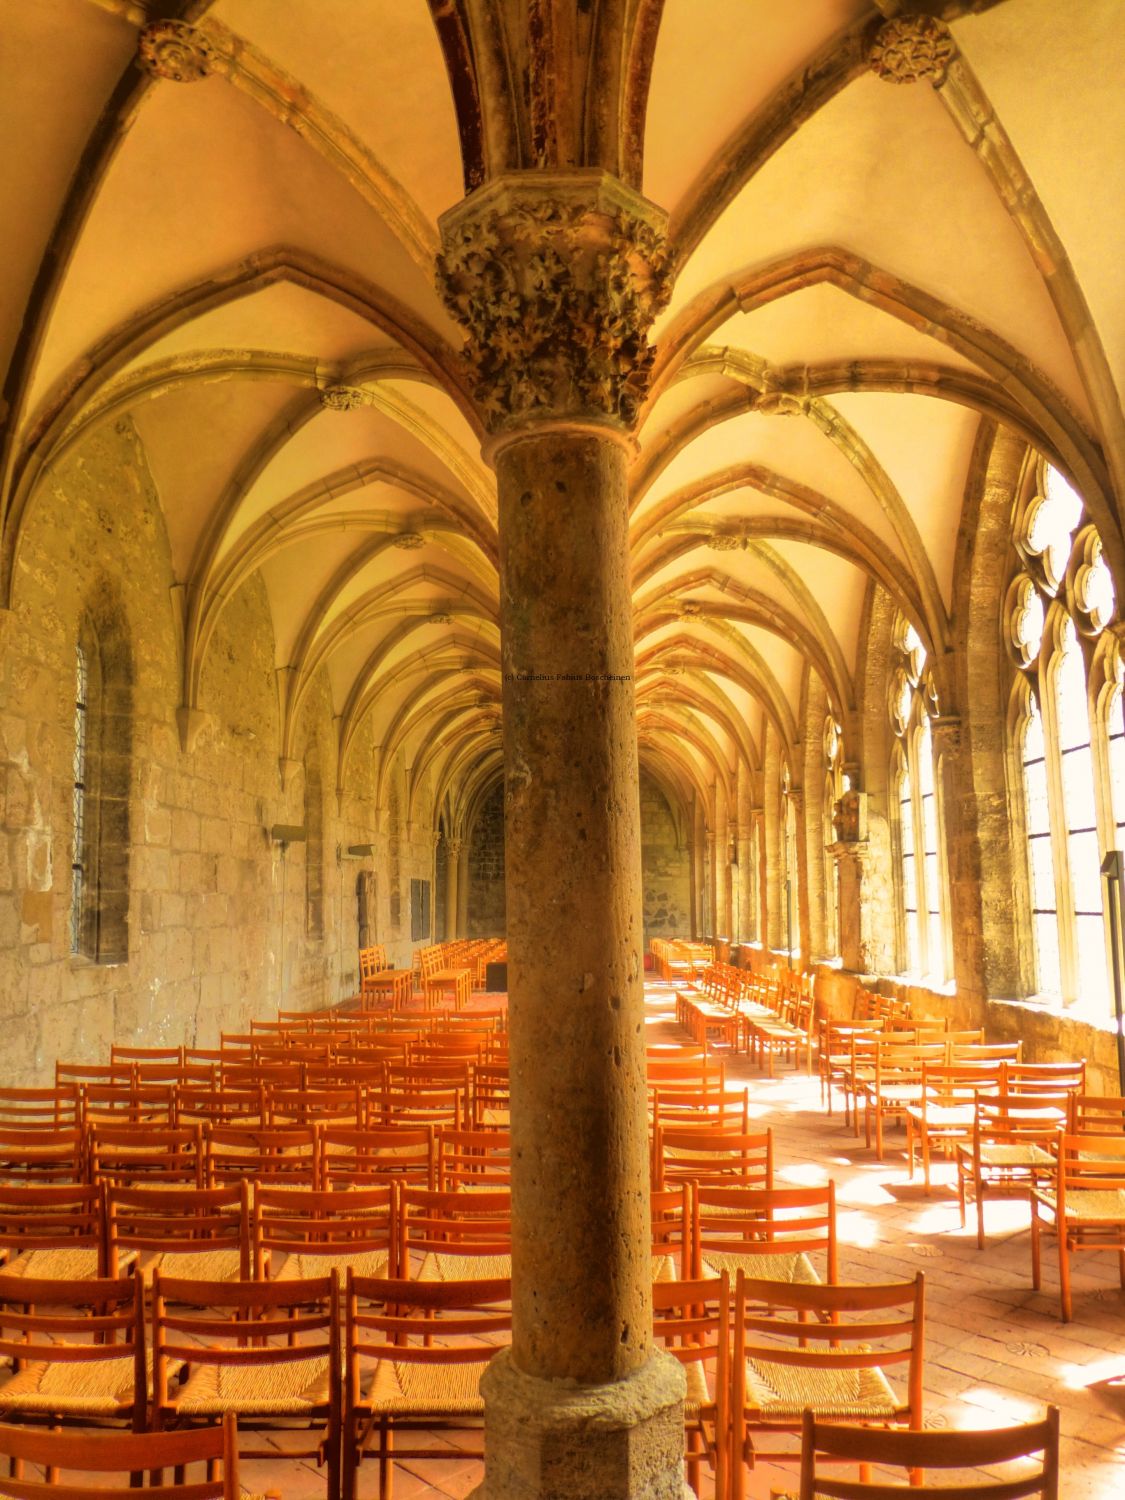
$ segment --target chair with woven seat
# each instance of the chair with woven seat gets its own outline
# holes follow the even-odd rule
[[[111,1182],[118,1185],[143,1185],[158,1182],[178,1182],[186,1186],[202,1187],[204,1176],[202,1137],[199,1125],[159,1126],[140,1124],[110,1124],[98,1122],[88,1127],[88,1170],[92,1183]]]
[[[0,1274],[0,1355],[12,1363],[12,1373],[0,1383],[0,1416],[28,1418],[46,1422],[108,1420],[128,1423],[136,1432],[144,1429],[148,1395],[145,1353],[143,1286],[139,1275],[71,1281],[36,1278],[33,1285],[25,1277]]]
[[[509,1186],[511,1170],[511,1138],[508,1129],[457,1130],[444,1127],[437,1132],[437,1187],[445,1192],[463,1188],[482,1189]]]
[[[731,1463],[733,1500],[741,1500],[746,1491],[746,1468],[765,1458],[791,1461],[797,1456],[792,1446],[767,1446],[773,1439],[800,1431],[806,1408],[821,1417],[887,1426],[922,1427],[922,1372],[925,1282],[921,1272],[910,1282],[868,1285],[803,1285],[748,1278],[739,1271],[735,1290],[731,1420],[732,1442]],[[906,1393],[898,1395],[883,1370],[905,1370]]]
[[[181,1188],[177,1185],[122,1188],[113,1186],[106,1187],[107,1269],[112,1276],[122,1264],[137,1256],[142,1276],[147,1282],[155,1272],[220,1281],[250,1276],[249,1192],[246,1181],[228,1186],[208,1189]]]
[[[76,1281],[106,1274],[106,1237],[102,1194],[97,1187],[85,1184],[43,1184],[27,1186],[0,1186],[0,1253],[4,1254],[0,1272],[5,1278],[21,1277]]]
[[[435,1129],[426,1123],[362,1127],[322,1126],[318,1133],[318,1182],[323,1189],[347,1185],[376,1185],[399,1181],[432,1188],[436,1180]]]
[[[251,1219],[254,1271],[257,1278],[286,1281],[326,1275],[334,1268],[343,1276],[350,1266],[360,1275],[385,1277],[396,1273],[394,1262],[396,1244],[393,1226],[393,1187],[383,1186],[316,1192],[259,1185],[255,1188]]]
[[[1041,1237],[1044,1232],[1054,1231],[1058,1245],[1061,1315],[1065,1322],[1072,1318],[1071,1252],[1109,1250],[1117,1253],[1121,1286],[1125,1290],[1125,1135],[1059,1133],[1053,1145],[1053,1172],[1048,1183],[1040,1180],[1031,1188],[1033,1284],[1038,1291],[1041,1285]]]
[[[359,1468],[372,1437],[377,1435],[380,1500],[391,1500],[393,1459],[440,1458],[442,1451],[431,1444],[417,1449],[399,1447],[398,1434],[413,1431],[458,1433],[458,1448],[449,1450],[450,1458],[482,1457],[480,1447],[473,1454],[463,1446],[462,1433],[480,1431],[484,1410],[478,1382],[500,1343],[511,1341],[510,1282],[507,1278],[437,1282],[369,1279],[350,1275],[345,1296],[345,1390],[343,1436],[343,1491],[345,1500],[356,1500]]]
[[[687,1386],[684,1403],[687,1474],[691,1489],[699,1495],[702,1463],[705,1459],[714,1475],[714,1494],[721,1500],[727,1495],[730,1380],[730,1306],[729,1277],[724,1273],[715,1278],[653,1283],[653,1340],[684,1367]]]
[[[986,1193],[998,1191],[1027,1198],[1035,1186],[1052,1176],[1055,1163],[1050,1148],[1066,1118],[1067,1095],[1036,1092],[1028,1094],[1007,1093],[998,1099],[976,1098],[973,1130],[970,1140],[956,1145],[959,1202],[962,1228],[966,1221],[966,1199],[970,1187],[975,1198],[978,1248],[985,1247],[984,1204]]]
[[[976,1065],[923,1062],[921,1097],[917,1102],[908,1105],[905,1112],[909,1177],[914,1178],[917,1147],[920,1151],[923,1170],[924,1194],[929,1195],[931,1188],[931,1164],[935,1145],[948,1156],[954,1156],[957,1144],[971,1140],[976,1113],[975,1105],[978,1095],[992,1096],[1000,1092],[1004,1065],[999,1061]]]
[[[769,1129],[748,1134],[709,1126],[704,1127],[660,1126],[653,1132],[653,1185],[660,1186],[686,1179],[730,1186],[771,1187],[773,1179],[773,1156],[772,1133]]]
[[[650,1191],[650,1219],[652,1239],[652,1282],[681,1281],[692,1275],[692,1183],[685,1181],[678,1185]]]
[[[835,1185],[831,1180],[822,1186],[785,1188],[729,1188],[707,1184],[697,1184],[693,1196],[692,1275],[714,1276],[725,1270],[731,1277],[741,1271],[750,1278],[810,1285],[838,1280]]]
[[[137,1495],[185,1500],[278,1500],[275,1495],[244,1497],[239,1480],[236,1421],[232,1415],[219,1427],[190,1432],[166,1433],[89,1433],[42,1431],[0,1424],[0,1454],[19,1475],[18,1489],[0,1479],[0,1492],[32,1500],[134,1500]],[[121,1484],[90,1483],[90,1475],[121,1474]],[[45,1479],[24,1476],[23,1469],[28,1464],[47,1471]],[[137,1483],[147,1472],[150,1481],[139,1492]],[[192,1465],[204,1466],[203,1474],[189,1473]],[[165,1470],[173,1470],[173,1477],[165,1483]],[[59,1488],[59,1471],[66,1477]]]
[[[327,1470],[327,1500],[340,1500],[341,1367],[338,1277],[335,1272],[317,1278],[271,1281],[216,1282],[168,1277],[155,1273],[152,1291],[153,1426],[158,1430],[219,1422],[235,1414],[241,1432],[299,1425],[315,1433],[313,1446],[301,1452],[286,1449],[289,1457],[312,1457]],[[239,1445],[243,1457],[274,1457],[276,1448],[250,1449]]]
[[[1052,1406],[1041,1421],[1006,1428],[964,1431],[920,1432],[845,1425],[820,1421],[811,1410],[803,1413],[800,1488],[788,1500],[894,1500],[905,1493],[901,1483],[865,1477],[868,1466],[906,1469],[915,1484],[924,1470],[942,1470],[940,1485],[924,1487],[924,1493],[936,1493],[948,1500],[960,1496],[967,1500],[1023,1500],[1027,1497],[1059,1500],[1059,1410]],[[824,1463],[860,1465],[862,1476],[857,1480],[830,1478],[824,1471]],[[946,1484],[945,1477],[949,1470],[979,1470],[969,1484]],[[1029,1473],[1025,1461],[1037,1453],[1043,1456]]]
[[[317,1170],[318,1145],[316,1127],[309,1125],[259,1126],[246,1123],[209,1124],[203,1126],[203,1138],[206,1185],[212,1187],[247,1180],[273,1179],[314,1182]]]
[[[78,1085],[74,1083],[64,1083],[51,1087],[28,1088],[12,1087],[0,1088],[0,1130],[11,1128],[22,1131],[43,1130],[52,1132],[65,1127],[76,1127],[80,1122],[80,1102]]]
[[[397,1201],[398,1265],[400,1275],[425,1280],[492,1280],[511,1277],[511,1194],[507,1187],[473,1192],[443,1192],[402,1186]]]
[[[36,1127],[30,1129],[0,1128],[0,1181],[30,1184],[81,1182],[85,1179],[85,1133],[81,1125],[68,1125],[55,1129],[46,1130]]]

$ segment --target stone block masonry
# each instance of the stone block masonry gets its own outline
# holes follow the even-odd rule
[[[327,680],[314,684],[298,732],[298,754],[314,751],[320,780],[319,927],[309,930],[307,846],[294,843],[284,852],[267,834],[272,824],[306,822],[304,772],[283,791],[279,771],[279,715],[273,624],[262,579],[255,573],[224,607],[206,661],[199,697],[210,719],[189,753],[182,752],[175,718],[180,699],[182,640],[172,595],[176,577],[160,496],[134,425],[125,421],[97,429],[46,477],[32,501],[16,566],[11,609],[0,615],[0,1019],[6,1038],[3,1082],[27,1085],[51,1079],[56,1058],[101,1060],[111,1043],[215,1045],[221,1031],[242,1031],[252,1015],[330,1003],[355,987],[357,937],[356,862],[337,863],[337,845],[374,844],[380,933],[401,961],[409,952],[409,937],[390,923],[389,833],[378,828],[370,771],[372,731],[364,725],[338,809],[335,724]],[[114,880],[127,880],[118,953],[107,963],[71,951],[76,648],[83,625],[113,619],[120,636],[125,689],[107,710],[106,756],[124,757],[126,796],[105,808],[104,846],[115,851]],[[398,880],[429,876],[429,830],[415,830],[413,839],[395,837]]]

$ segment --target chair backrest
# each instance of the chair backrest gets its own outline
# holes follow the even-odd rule
[[[1070,1096],[1068,1127],[1071,1133],[1125,1135],[1125,1098],[1118,1096],[1097,1096],[1075,1091]]]
[[[238,1252],[240,1276],[247,1277],[250,1272],[249,1197],[247,1183],[243,1182],[229,1186],[202,1189],[105,1187],[109,1272],[115,1275],[123,1253],[135,1252],[142,1257],[174,1255],[205,1256],[213,1252]]]
[[[437,1187],[443,1191],[452,1191],[460,1187],[484,1188],[509,1185],[511,1169],[510,1132],[506,1129],[486,1129],[460,1130],[452,1128],[440,1128],[437,1133]]]
[[[318,1134],[318,1180],[325,1189],[341,1184],[375,1184],[405,1181],[432,1188],[436,1181],[435,1132],[429,1123],[357,1128],[322,1125]]]
[[[79,1089],[76,1083],[64,1083],[54,1087],[32,1088],[0,1088],[0,1129],[37,1130],[53,1131],[65,1126],[76,1126],[79,1122]]]
[[[40,1128],[24,1129],[0,1128],[0,1179],[30,1184],[54,1182],[78,1182],[84,1180],[85,1134],[81,1126],[71,1125],[47,1132]]]
[[[42,1184],[26,1186],[0,1185],[0,1248],[6,1252],[6,1265],[0,1268],[0,1275],[11,1273],[8,1267],[15,1266],[35,1273],[36,1252],[73,1251],[88,1252],[82,1259],[90,1261],[93,1252],[97,1273],[105,1273],[105,1229],[102,1195],[97,1187],[85,1184]],[[17,1261],[17,1257],[29,1254],[31,1259]]]
[[[317,1129],[309,1125],[272,1127],[238,1123],[218,1124],[207,1122],[203,1128],[206,1184],[210,1186],[252,1178],[305,1178],[312,1182],[317,1170]]]
[[[730,1188],[698,1183],[693,1194],[692,1250],[691,1275],[705,1275],[705,1262],[715,1269],[737,1269],[739,1261],[751,1256],[763,1268],[758,1274],[769,1277],[775,1265],[781,1279],[792,1280],[798,1273],[796,1257],[824,1256],[819,1268],[808,1261],[811,1270],[829,1284],[838,1280],[835,1184],[831,1180],[822,1186],[783,1188]]]
[[[1091,1134],[1081,1132],[1076,1134],[1058,1134],[1055,1145],[1058,1156],[1058,1170],[1056,1175],[1057,1205],[1060,1217],[1065,1215],[1068,1200],[1076,1193],[1091,1191],[1109,1195],[1109,1201],[1096,1211],[1098,1219],[1108,1228],[1111,1224],[1117,1232],[1111,1237],[1107,1234],[1107,1243],[1118,1249],[1122,1227],[1125,1223],[1125,1135]]]
[[[808,1409],[803,1414],[799,1500],[897,1500],[908,1492],[899,1480],[830,1477],[818,1460],[821,1455],[828,1463],[907,1469],[914,1475],[923,1470],[981,1470],[968,1485],[941,1485],[938,1493],[950,1500],[959,1495],[968,1500],[1019,1500],[1024,1497],[1059,1500],[1059,1410],[1051,1406],[1041,1421],[1013,1427],[981,1430],[905,1431],[822,1422]],[[1026,1459],[1041,1452],[1042,1458],[1033,1471],[1027,1471]],[[1018,1462],[1018,1467],[996,1474],[996,1469]]]
[[[715,1433],[715,1495],[726,1495],[728,1410],[730,1389],[729,1355],[730,1347],[730,1281],[724,1272],[717,1278],[653,1282],[653,1339],[666,1352],[686,1367],[695,1367],[700,1377],[692,1384],[702,1409],[697,1414]]]
[[[713,1127],[660,1126],[654,1133],[654,1151],[659,1184],[690,1178],[698,1182],[747,1187],[773,1187],[773,1156],[772,1131],[744,1133]]]
[[[96,1122],[88,1127],[88,1168],[91,1182],[111,1181],[122,1185],[160,1181],[180,1182],[195,1187],[203,1187],[204,1181],[201,1129],[198,1124],[174,1126],[142,1124],[121,1124]]]
[[[662,1084],[654,1086],[649,1087],[651,1113],[654,1124],[676,1127],[711,1126],[749,1133],[749,1098],[747,1090],[701,1091],[693,1085]]]
[[[453,1260],[509,1256],[511,1248],[511,1198],[509,1189],[497,1188],[476,1192],[443,1192],[405,1186],[399,1189],[397,1214],[399,1241],[397,1263],[403,1275],[410,1275],[411,1252],[421,1255],[431,1252]]]
[[[394,1275],[393,1187],[381,1186],[336,1191],[310,1192],[259,1186],[255,1190],[251,1217],[254,1273],[259,1279],[274,1275],[279,1261],[298,1255],[306,1265],[323,1258],[326,1269],[344,1255],[386,1251],[390,1273]]]
[[[181,1496],[185,1500],[238,1500],[241,1494],[235,1416],[228,1413],[221,1426],[152,1433],[84,1433],[49,1431],[0,1424],[0,1458],[43,1469],[53,1476],[49,1481],[28,1475],[20,1479],[18,1493],[30,1500],[51,1500],[63,1493],[71,1500],[130,1500],[138,1494],[131,1478],[148,1472],[151,1480],[143,1492],[146,1496]],[[121,1485],[88,1484],[89,1474],[122,1474]],[[206,1465],[205,1474],[182,1474],[188,1465]],[[64,1475],[65,1492],[59,1488],[58,1470]]]
[[[400,1364],[414,1363],[441,1366],[479,1364],[493,1355],[498,1339],[511,1334],[511,1286],[508,1278],[421,1282],[416,1280],[364,1278],[349,1272],[346,1283],[344,1344],[349,1402],[359,1399],[362,1361],[384,1359]]]

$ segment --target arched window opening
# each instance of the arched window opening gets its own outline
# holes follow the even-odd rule
[[[784,912],[786,950],[791,957],[798,952],[801,942],[799,916],[798,869],[797,852],[797,822],[795,800],[788,766],[783,766],[781,777],[781,812],[784,896],[785,903]]]
[[[318,940],[324,937],[323,790],[318,760],[315,754],[306,756],[305,771],[306,885],[306,930],[308,937]]]
[[[892,777],[897,815],[897,883],[902,932],[902,966],[906,972],[944,981],[949,973],[948,905],[945,879],[943,811],[939,794],[931,720],[938,707],[935,685],[927,669],[927,652],[914,627],[900,615],[895,624],[894,640],[898,656],[890,683],[889,708],[894,738]]]
[[[836,805],[842,793],[842,740],[840,726],[830,714],[826,720],[824,733],[825,777],[822,811],[823,842],[822,847],[823,877],[823,926],[824,956],[830,958],[839,956],[838,909],[838,867],[831,849],[836,840],[834,820]]]
[[[89,789],[88,738],[89,686],[89,665],[85,648],[80,641],[76,648],[72,818],[72,883],[70,925],[71,952],[78,953],[84,952],[84,931],[87,924],[88,893],[93,885],[89,863],[92,851],[87,847],[87,798]]]
[[[1039,459],[1015,517],[1013,542],[1018,562],[1006,596],[1004,637],[1022,684],[1017,688],[1022,704],[1013,721],[1022,785],[1022,813],[1027,851],[1034,969],[1027,979],[1040,996],[1105,1012],[1109,998],[1106,925],[1100,868],[1107,847],[1120,847],[1125,827],[1125,725],[1122,721],[1120,660],[1117,645],[1104,632],[1116,613],[1115,591],[1096,528],[1089,522],[1082,499],[1057,469]]]
[[[71,879],[69,944],[71,952],[98,963],[121,963],[128,959],[129,864],[132,714],[132,657],[121,611],[108,586],[96,590],[80,623],[74,657],[73,704]]]

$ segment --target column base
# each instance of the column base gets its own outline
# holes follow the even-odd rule
[[[596,1386],[578,1386],[526,1376],[513,1367],[508,1349],[494,1357],[480,1384],[485,1401],[485,1478],[469,1500],[683,1500],[692,1493],[684,1483],[683,1368],[672,1356],[657,1350],[640,1370],[618,1382]]]

